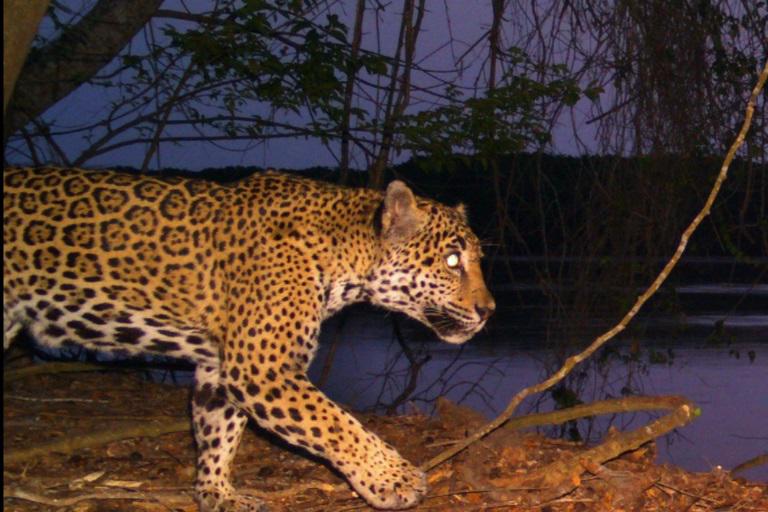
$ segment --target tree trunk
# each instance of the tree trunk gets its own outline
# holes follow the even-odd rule
[[[47,10],[50,0],[3,0],[3,11],[4,15],[3,26],[3,37],[4,57],[3,61],[4,87],[4,118],[18,76],[26,59],[30,47],[40,21]]]
[[[100,0],[77,24],[64,32],[60,37],[34,53],[22,69],[17,81],[18,85],[16,92],[7,108],[4,126],[4,142],[11,135],[91,78],[102,68],[116,57],[118,53],[149,20],[160,6],[163,0],[136,0],[129,2],[122,0]],[[8,3],[25,4],[21,0],[4,0],[4,8]]]
[[[378,189],[383,187],[384,171],[389,163],[398,120],[402,116],[410,102],[411,86],[411,73],[413,69],[416,44],[425,12],[425,0],[418,0],[418,6],[414,6],[414,0],[404,0],[402,19],[395,58],[385,108],[381,140],[378,153],[369,174],[368,187]],[[401,51],[403,70],[401,75],[399,72]]]
[[[350,148],[350,125],[351,111],[356,73],[356,67],[351,67],[347,74],[347,81],[345,85],[344,104],[343,117],[342,122],[340,168],[340,184],[346,184],[349,172]],[[356,11],[355,22],[353,30],[353,37],[351,45],[351,59],[354,66],[356,66],[356,62],[359,55],[362,37],[362,27],[365,8],[365,0],[358,0]]]

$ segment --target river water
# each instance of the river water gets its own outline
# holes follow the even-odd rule
[[[642,327],[609,342],[606,349],[585,363],[580,398],[585,401],[626,394],[684,395],[702,409],[702,415],[687,426],[658,440],[658,462],[670,462],[692,471],[707,471],[718,465],[728,469],[768,451],[768,285],[737,286],[718,284],[680,286],[676,291],[690,303],[700,305],[684,314],[641,318]],[[311,374],[315,382],[319,382],[331,348],[336,343],[331,367],[322,389],[335,400],[357,409],[369,409],[389,403],[399,396],[409,381],[409,365],[395,334],[393,317],[416,360],[431,357],[420,369],[412,397],[397,410],[431,412],[431,400],[440,395],[476,408],[490,418],[503,410],[512,396],[522,388],[537,383],[549,374],[557,345],[541,329],[516,327],[521,318],[505,314],[502,306],[493,327],[461,347],[441,343],[424,330],[402,318],[363,308],[327,322]],[[650,420],[650,412],[596,419],[594,423],[579,420],[579,433],[589,441],[597,442],[610,424],[622,430],[638,428]],[[522,403],[516,414],[551,410],[555,404],[549,395]],[[768,466],[761,466],[738,474],[749,479],[768,482]],[[587,337],[577,351],[592,340]]]

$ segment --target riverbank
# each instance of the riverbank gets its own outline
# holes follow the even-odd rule
[[[13,377],[4,384],[4,511],[76,510],[81,511],[195,511],[191,493],[194,479],[194,444],[187,425],[189,388],[149,382],[135,371],[111,370],[104,372],[53,373]],[[545,438],[533,433],[519,433],[482,441],[429,474],[430,494],[416,510],[648,510],[714,510],[725,506],[754,511],[768,509],[768,485],[736,478],[720,468],[704,473],[689,473],[675,466],[654,464],[656,447],[652,443],[599,467],[591,467],[574,477],[575,490],[564,496],[536,504],[541,490],[506,489],[504,482],[556,459],[585,450],[580,444]],[[273,511],[334,511],[370,510],[328,466],[290,449],[256,429],[248,429],[239,452],[234,473],[237,485],[265,498]],[[482,423],[484,417],[470,409],[442,401],[434,418],[420,414],[392,417],[361,415],[360,420],[416,463],[423,462]],[[8,461],[23,451],[62,439],[84,441],[107,432],[113,439],[85,448],[62,448],[24,460]],[[172,426],[177,430],[162,435],[120,436],[136,426]]]

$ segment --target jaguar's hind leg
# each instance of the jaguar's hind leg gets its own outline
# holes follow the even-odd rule
[[[230,481],[231,468],[234,457],[247,421],[247,415],[226,399],[226,393],[219,380],[219,366],[207,363],[199,363],[195,373],[195,388],[192,401],[193,425],[198,452],[196,491],[200,509],[204,512],[263,512],[267,510],[262,501],[258,498],[237,493]]]
[[[3,321],[4,339],[3,347],[5,352],[18,335],[22,327],[21,322],[14,320],[4,305],[4,317]]]

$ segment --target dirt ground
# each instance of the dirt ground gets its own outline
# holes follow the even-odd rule
[[[192,496],[195,453],[192,435],[187,426],[189,388],[148,382],[135,372],[109,370],[101,372],[56,373],[21,376],[6,373],[4,388],[4,511],[196,511]],[[601,466],[573,476],[574,490],[563,496],[543,499],[542,489],[508,489],[504,481],[584,447],[535,435],[514,433],[481,441],[429,474],[430,494],[414,511],[538,510],[543,511],[701,511],[705,510],[768,511],[768,486],[732,477],[723,470],[693,474],[676,467],[654,465],[654,446],[648,445]],[[234,473],[237,487],[264,498],[272,511],[371,511],[330,468],[321,462],[307,457],[255,428],[248,429],[238,453]],[[443,401],[435,418],[419,415],[396,417],[358,416],[363,422],[418,465],[483,422],[481,417],[471,410]],[[113,439],[89,448],[59,447],[49,452],[46,443],[64,440],[84,442],[98,434]],[[127,430],[139,427],[178,430],[167,434],[135,437]],[[20,459],[31,447],[44,451]]]

